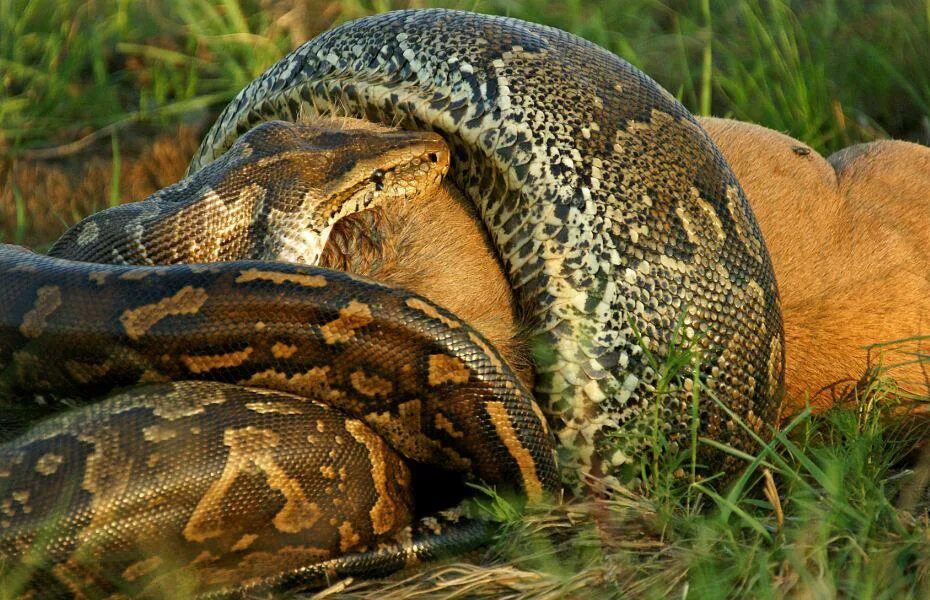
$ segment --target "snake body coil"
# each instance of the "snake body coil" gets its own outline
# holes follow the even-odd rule
[[[630,435],[620,444],[610,432],[648,428],[657,409],[664,433],[674,446],[690,428],[691,398],[673,385],[660,407],[653,407],[660,376],[650,356],[660,363],[668,355],[680,321],[684,343],[700,352],[702,378],[719,401],[758,433],[775,420],[784,367],[781,315],[774,275],[761,235],[741,188],[716,147],[683,106],[643,73],[604,49],[559,30],[515,20],[444,10],[392,12],[344,24],[301,46],[252,82],[231,102],[206,137],[189,170],[196,173],[253,125],[272,118],[293,119],[300,115],[343,114],[410,129],[427,129],[440,133],[454,150],[449,178],[476,204],[546,352],[537,357],[537,396],[543,402],[559,436],[564,479],[577,482],[579,470],[611,477],[652,434]],[[723,407],[706,398],[699,408],[702,434],[751,453],[756,442]]]
[[[699,354],[702,380],[720,401],[700,404],[701,434],[746,451],[753,443],[732,415],[759,433],[774,420],[783,367],[780,313],[771,264],[743,193],[716,148],[687,111],[649,78],[608,52],[560,31],[519,21],[444,10],[394,12],[348,23],[304,44],[253,82],[224,111],[190,166],[190,178],[148,201],[88,220],[63,238],[55,252],[81,259],[84,246],[104,242],[101,260],[139,263],[174,262],[215,247],[210,261],[252,257],[254,224],[272,232],[279,217],[246,177],[254,149],[246,144],[212,166],[242,135],[288,127],[264,122],[320,115],[353,116],[405,129],[436,131],[452,149],[449,177],[477,207],[539,339],[537,397],[543,399],[560,444],[562,473],[558,475],[545,418],[493,348],[455,316],[411,294],[313,267],[253,262],[147,267],[70,262],[0,246],[0,351],[0,402],[15,416],[17,399],[43,396],[79,399],[134,385],[98,404],[33,427],[0,449],[0,552],[23,557],[40,545],[52,578],[74,594],[128,588],[149,594],[165,583],[164,552],[116,565],[120,586],[88,587],[90,564],[81,550],[143,547],[146,534],[165,531],[181,569],[195,571],[199,588],[229,588],[251,580],[284,577],[308,563],[325,575],[399,565],[398,558],[428,555],[397,538],[410,509],[402,457],[470,469],[489,482],[513,482],[534,498],[588,473],[612,478],[648,440],[645,415],[656,416],[672,445],[690,430],[691,395],[673,381],[660,399],[659,364],[670,353],[678,332]],[[382,170],[349,186],[341,201],[361,210],[384,184]],[[266,234],[257,245],[273,247],[290,261],[316,255],[298,252],[293,237]],[[52,514],[54,494],[64,497],[66,526],[44,535],[36,515]],[[194,197],[207,199],[205,221],[163,211],[158,202],[201,204]],[[329,209],[288,225],[325,230],[341,212]],[[202,232],[204,222],[218,222],[232,241],[216,243]],[[246,227],[229,225],[247,213],[259,217]],[[100,232],[114,223],[118,238],[102,240]],[[152,258],[156,238],[169,257]],[[255,505],[268,512],[265,518],[250,519]],[[368,491],[345,497],[352,484]]]
[[[398,456],[475,473],[487,481],[515,484],[535,499],[560,487],[548,429],[531,396],[492,347],[463,321],[414,294],[326,269],[252,261],[152,267],[81,263],[43,257],[0,244],[0,280],[16,283],[0,292],[5,311],[0,322],[0,395],[10,412],[13,400],[40,393],[80,401],[119,387],[144,386],[39,425],[0,448],[0,555],[23,557],[33,586],[48,563],[55,579],[87,596],[113,592],[150,594],[187,572],[199,589],[230,588],[335,557],[397,542],[412,513],[408,472]],[[100,581],[99,571],[121,573],[117,582]],[[343,563],[334,561],[326,574],[342,573]]]

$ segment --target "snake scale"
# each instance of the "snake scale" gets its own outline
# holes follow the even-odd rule
[[[122,217],[95,216],[66,236],[55,251],[73,260],[85,245],[109,248],[105,262],[168,262],[202,254],[234,262],[168,266],[108,265],[42,257],[9,246],[0,249],[3,319],[0,330],[0,401],[14,415],[19,397],[85,398],[135,384],[98,403],[38,424],[4,446],[0,482],[3,552],[25,556],[40,538],[56,557],[49,576],[78,596],[93,577],[79,550],[115,539],[142,547],[148,534],[166,529],[182,568],[198,572],[200,590],[289,576],[309,563],[334,574],[358,557],[413,555],[398,526],[411,511],[402,456],[470,469],[486,481],[517,485],[533,499],[590,475],[613,479],[648,442],[646,415],[656,414],[672,449],[691,428],[691,390],[673,382],[657,404],[660,374],[651,358],[668,356],[677,333],[700,354],[700,376],[717,401],[700,404],[700,434],[750,452],[754,442],[731,415],[761,434],[774,422],[783,372],[783,342],[777,291],[768,255],[744,195],[719,152],[687,111],[655,82],[611,53],[561,31],[516,20],[443,10],[413,10],[379,15],[344,24],[299,47],[246,87],[221,114],[189,167],[189,177],[166,192],[177,203],[210,197],[204,218],[166,216],[148,200]],[[431,130],[451,149],[448,158],[431,149],[413,168],[448,160],[448,178],[477,208],[536,336],[536,395],[557,439],[558,467],[545,417],[494,349],[457,317],[410,293],[312,266],[238,259],[267,251],[286,260],[314,260],[292,236],[276,237],[264,228],[254,248],[256,226],[288,214],[263,209],[246,227],[228,224],[256,202],[235,203],[246,193],[210,194],[223,181],[234,181],[232,191],[257,185],[236,176],[256,147],[236,140],[317,116],[359,118],[408,131]],[[113,569],[119,585],[148,593],[172,578],[160,547]],[[340,201],[355,212],[385,185],[383,168],[352,184]],[[52,501],[63,502],[73,529],[44,536],[29,515],[51,511]],[[325,230],[342,213],[329,209],[288,226]],[[182,251],[171,258],[146,256],[157,231]],[[205,222],[235,240],[212,250]],[[34,494],[35,474],[62,481]],[[309,440],[311,446],[294,452],[288,439]],[[137,456],[142,443],[170,445]],[[705,453],[707,461],[727,469],[727,460]],[[86,589],[107,591],[106,582],[95,580]],[[113,228],[125,239],[102,239]]]

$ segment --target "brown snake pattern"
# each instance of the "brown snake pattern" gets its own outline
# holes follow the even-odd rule
[[[559,488],[550,435],[531,396],[496,353],[476,332],[451,314],[412,294],[320,268],[249,261],[162,267],[121,266],[70,262],[0,246],[0,278],[17,283],[0,293],[7,315],[20,315],[15,327],[7,318],[0,329],[0,360],[4,366],[0,395],[7,401],[40,393],[80,399],[128,385],[200,379],[238,384],[231,392],[217,386],[144,387],[35,428],[0,449],[0,482],[5,519],[0,522],[0,549],[7,556],[21,556],[28,550],[53,563],[58,581],[90,579],[110,555],[124,549],[132,561],[120,568],[122,588],[147,593],[169,567],[195,571],[202,587],[231,586],[353,550],[372,549],[408,524],[409,500],[394,487],[409,478],[381,437],[407,458],[473,472],[488,482],[515,483],[536,499]],[[147,562],[126,549],[145,549],[145,541],[182,563],[174,565]],[[64,501],[64,523],[48,541],[40,533]],[[302,410],[291,394],[344,411],[356,420],[320,415],[323,408],[305,400]],[[355,471],[340,463],[339,445],[357,445]],[[258,500],[272,522],[239,518]],[[373,497],[347,495],[367,478],[373,480]],[[88,590],[107,591],[106,583],[93,578]],[[265,395],[253,386],[286,393]],[[280,424],[297,420],[294,432]]]
[[[233,589],[297,574],[303,583],[359,572],[371,575],[457,544],[455,535],[472,545],[487,535],[487,528],[474,524],[448,534],[411,536],[411,477],[402,458],[474,473],[486,481],[519,486],[532,500],[559,490],[552,441],[540,409],[494,348],[467,324],[421,297],[335,271],[245,259],[272,259],[284,254],[316,261],[332,223],[340,216],[382,202],[388,197],[410,198],[437,186],[448,163],[448,152],[437,135],[363,128],[323,120],[310,124],[267,123],[251,131],[216,165],[137,203],[94,214],[64,235],[51,252],[88,262],[43,257],[9,246],[0,246],[0,280],[13,284],[0,293],[0,392],[7,422],[33,397],[81,401],[128,385],[136,388],[38,425],[0,449],[0,495],[7,518],[0,521],[0,553],[30,562],[29,586],[50,588],[52,582],[76,595],[97,596],[113,592],[153,596],[185,574],[196,592]],[[178,223],[219,224],[237,210],[252,218],[228,219],[222,235],[174,239]],[[288,229],[296,229],[307,243],[284,242],[292,231],[256,242],[254,229],[269,218]],[[225,260],[230,262],[154,267],[140,264]]]
[[[147,267],[68,262],[0,248],[0,303],[0,399],[14,416],[18,397],[88,398],[121,386],[146,384],[34,428],[3,447],[0,474],[4,553],[25,556],[44,539],[33,515],[50,514],[52,494],[32,494],[37,472],[47,484],[73,462],[81,465],[78,490],[73,469],[59,484],[70,491],[67,532],[43,548],[54,562],[49,576],[74,593],[111,589],[93,575],[94,551],[138,547],[145,533],[169,531],[163,544],[179,548],[177,569],[196,570],[200,586],[226,588],[395,541],[411,507],[402,484],[408,476],[399,456],[471,470],[487,482],[515,482],[534,499],[560,487],[546,419],[494,349],[459,319],[413,294],[312,267],[254,262]],[[613,55],[560,31],[516,21],[442,10],[393,12],[343,25],[296,50],[245,89],[220,117],[191,166],[192,177],[140,204],[92,218],[64,236],[54,252],[72,258],[147,265],[205,256],[207,261],[273,257],[314,261],[322,245],[301,232],[326,230],[344,213],[334,206],[310,216],[286,208],[275,213],[263,199],[274,186],[244,175],[252,164],[273,164],[290,151],[253,156],[256,144],[232,143],[246,132],[292,131],[283,123],[251,128],[267,120],[334,114],[439,133],[452,150],[450,178],[477,206],[544,347],[552,350],[537,356],[538,390],[558,434],[563,479],[576,483],[580,472],[614,477],[644,443],[611,440],[611,431],[642,427],[641,416],[656,409],[673,446],[689,428],[688,390],[673,387],[660,406],[652,406],[659,375],[646,355],[666,356],[680,317],[686,340],[702,351],[701,378],[723,403],[759,433],[773,420],[783,365],[778,297],[765,248],[739,186],[711,142],[689,114],[655,83]],[[389,173],[402,179],[385,189],[408,193],[403,176],[443,162],[444,146],[427,137],[414,142],[421,160],[383,168],[358,167],[362,178],[331,194],[350,212],[367,207]],[[166,581],[163,552],[115,566],[121,585],[152,594]],[[701,404],[702,433],[743,450],[753,445],[723,407]],[[266,492],[272,522],[234,518]],[[354,477],[334,446],[353,443]],[[291,455],[289,437],[318,441]],[[298,409],[315,421],[283,425]],[[166,466],[173,459],[188,463],[180,476]],[[301,195],[285,185],[266,197]],[[169,506],[185,514],[154,517]]]

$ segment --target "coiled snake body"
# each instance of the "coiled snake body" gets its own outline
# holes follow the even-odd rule
[[[438,10],[398,12],[355,21],[321,35],[290,54],[245,88],[230,104],[207,135],[188,171],[196,172],[257,123],[273,118],[295,119],[300,114],[344,114],[411,129],[438,131],[454,150],[450,178],[479,209],[513,284],[552,355],[538,358],[536,392],[556,422],[565,476],[592,468],[608,475],[628,460],[623,448],[609,447],[605,434],[649,411],[658,375],[643,351],[665,357],[681,316],[685,335],[703,353],[702,374],[720,399],[759,431],[774,417],[783,372],[783,339],[776,285],[765,245],[740,187],[717,149],[686,109],[651,79],[611,53],[559,30],[509,19]],[[709,402],[701,410],[703,432],[745,450],[754,445],[723,410]],[[660,410],[669,433],[686,431],[691,411],[674,392]]]
[[[645,415],[657,414],[672,445],[690,429],[690,390],[675,387],[655,405],[660,374],[651,358],[667,356],[680,322],[684,341],[700,351],[701,378],[720,401],[700,404],[701,434],[746,451],[754,444],[731,414],[759,433],[774,420],[783,365],[781,324],[776,287],[765,247],[739,186],[715,147],[683,107],[649,78],[599,47],[556,30],[515,20],[442,10],[393,12],[348,23],[316,38],[278,62],[239,94],[216,121],[177,191],[185,192],[238,138],[262,122],[320,115],[353,116],[403,129],[436,131],[452,149],[449,177],[477,207],[539,339],[537,394],[557,435],[563,480],[576,483],[583,472],[612,478],[644,443]],[[106,519],[90,486],[117,478],[124,491],[135,473],[112,464],[135,424],[149,437],[207,428],[224,478],[202,484],[179,505],[213,508],[192,538],[188,513],[182,541],[199,550],[189,564],[229,561],[215,581],[226,585],[244,564],[272,563],[272,573],[353,549],[360,522],[382,540],[397,532],[372,517],[395,513],[371,498],[354,512],[338,513],[326,482],[300,481],[267,438],[308,437],[305,423],[288,432],[277,418],[297,410],[291,393],[306,394],[365,420],[406,457],[459,461],[490,481],[514,481],[533,497],[558,487],[544,418],[494,351],[462,322],[419,297],[309,267],[244,262],[187,267],[82,266],[5,249],[0,254],[0,277],[29,292],[4,301],[8,327],[0,335],[0,363],[6,396],[74,388],[84,395],[137,381],[209,379],[274,388],[273,392],[209,383],[159,384],[107,400],[102,409],[29,430],[5,459],[53,477],[65,454],[40,446],[44,440],[70,436],[98,449],[81,459],[91,521]],[[363,446],[377,498],[396,498],[396,514],[404,513],[404,492],[386,492],[387,469],[402,482],[403,465],[359,419],[329,421],[323,406],[305,406],[319,422]],[[259,472],[278,500],[269,532],[237,528],[228,512],[243,511],[250,488],[235,475],[237,467],[246,475]],[[191,237],[202,247],[195,219],[159,220],[143,208],[125,221],[134,258],[147,250],[145,236],[169,220],[177,244]],[[285,541],[310,521],[311,505],[330,519],[327,550]],[[9,527],[25,520],[36,499],[7,483],[3,500]],[[405,360],[364,356],[378,336],[392,338],[385,348],[408,348]],[[157,573],[158,553],[121,570],[123,582]],[[69,344],[52,370],[40,360],[67,337]],[[84,224],[65,245],[99,238],[99,232]],[[97,439],[81,432],[91,422],[104,423],[98,431],[126,431]],[[328,437],[321,471],[339,472]],[[152,512],[166,497],[154,493],[139,506]],[[187,456],[184,445],[150,462]],[[635,430],[620,441],[611,433],[623,427]],[[288,238],[275,247],[294,247]]]

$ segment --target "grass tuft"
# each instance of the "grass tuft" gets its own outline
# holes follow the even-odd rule
[[[671,0],[563,0],[559,2],[496,0],[450,0],[438,5],[508,15],[561,27],[603,45],[640,67],[677,95],[693,113],[732,116],[786,132],[827,153],[852,143],[887,136],[927,141],[930,100],[930,12],[925,1],[871,2],[864,0],[835,0],[828,2],[702,0],[694,3]],[[278,4],[265,0],[63,0],[1,0],[0,5],[0,149],[13,156],[28,148],[64,143],[114,123],[143,121],[164,124],[217,110],[241,88],[284,53],[335,22],[389,10],[438,4],[425,2],[292,0]]]

